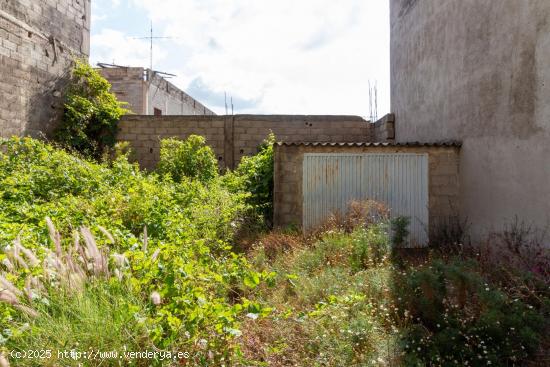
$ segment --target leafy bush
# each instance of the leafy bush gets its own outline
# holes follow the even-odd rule
[[[224,182],[230,191],[234,192],[249,193],[250,195],[247,199],[247,203],[257,211],[264,219],[268,226],[272,226],[273,214],[273,183],[274,161],[273,145],[275,142],[275,136],[271,133],[264,141],[259,148],[258,154],[249,157],[247,156],[243,157],[239,165],[233,172],[229,172],[224,178]]]
[[[393,245],[397,247],[404,246],[406,242],[409,235],[409,230],[408,228],[410,224],[410,218],[408,217],[399,216],[391,220],[392,237],[392,241]]]
[[[407,329],[405,336],[408,358],[430,364],[457,365],[503,365],[519,363],[537,352],[538,344],[545,331],[546,320],[541,312],[517,299],[512,299],[500,290],[494,288],[477,272],[475,263],[456,260],[446,263],[438,259],[427,266],[409,270],[404,278],[399,276],[395,291],[401,301],[398,303],[399,309],[408,311],[413,322]]]
[[[129,284],[128,300],[138,299],[130,314],[144,318],[146,342],[168,350],[182,349],[193,353],[195,365],[218,364],[222,359],[227,361],[237,355],[231,339],[240,334],[239,321],[247,314],[261,314],[266,311],[260,304],[246,300],[243,295],[270,277],[270,273],[259,273],[253,270],[244,257],[233,253],[230,245],[242,214],[248,210],[243,195],[232,194],[224,188],[216,176],[205,182],[198,179],[183,177],[180,182],[154,174],[146,175],[126,160],[124,155],[112,162],[99,164],[79,158],[42,142],[27,138],[13,138],[1,142],[0,157],[0,272],[5,271],[16,261],[10,254],[17,239],[38,257],[39,265],[19,268],[10,279],[18,289],[24,289],[26,276],[30,273],[39,278],[45,277],[42,265],[59,238],[59,246],[67,251],[74,246],[74,234],[83,226],[90,228],[99,249],[125,259],[127,265],[120,271]],[[13,347],[49,337],[45,330],[49,318],[53,324],[57,319],[55,309],[38,309],[49,316],[37,321],[36,327],[25,331],[21,339],[7,340]],[[21,312],[5,302],[0,302],[0,323],[16,333],[16,323],[23,320]],[[91,308],[101,308],[108,318],[113,311],[106,304],[117,297],[117,290],[105,289],[105,303],[86,303]],[[150,308],[148,300],[152,293],[158,294],[160,305]],[[53,236],[47,228],[45,217],[50,217],[57,228]],[[127,324],[138,335],[142,335],[141,325]],[[64,336],[69,341],[79,339],[78,334]],[[109,342],[115,350],[120,339]],[[51,295],[50,304],[57,299],[62,295]],[[86,317],[77,313],[74,320]],[[91,324],[80,329],[93,329]],[[111,272],[111,278],[119,279]]]
[[[77,61],[72,73],[72,79],[65,98],[63,119],[54,134],[57,141],[64,147],[78,151],[88,157],[99,159],[106,149],[114,146],[117,130],[118,122],[121,116],[129,112],[123,108],[124,103],[119,102],[114,94],[110,92],[111,86],[100,74],[84,61]]]
[[[175,182],[180,182],[185,178],[194,178],[204,182],[214,179],[218,174],[218,165],[214,153],[210,147],[206,145],[206,141],[203,136],[191,135],[184,141],[176,139],[165,139],[161,141],[160,160],[156,171],[163,176],[169,175]]]

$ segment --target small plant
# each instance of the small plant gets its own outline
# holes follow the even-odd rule
[[[72,72],[71,84],[65,97],[64,112],[61,123],[54,133],[55,138],[63,147],[80,152],[85,156],[99,160],[106,150],[114,146],[120,117],[129,112],[124,107],[125,103],[119,102],[114,94],[110,92],[111,86],[108,81],[104,78],[86,62],[78,60]]]
[[[392,242],[395,247],[401,247],[405,245],[409,235],[409,230],[408,228],[410,224],[410,217],[399,216],[391,220],[392,238]]]
[[[206,145],[206,141],[204,137],[196,135],[192,135],[183,141],[176,139],[165,139],[161,141],[160,160],[157,169],[157,173],[163,176],[169,176],[176,182],[180,182],[185,178],[197,179],[203,182],[207,182],[218,176],[218,165],[214,154],[211,148]]]
[[[467,218],[463,219],[457,214],[449,217],[438,220],[430,226],[430,240],[429,247],[454,253],[461,252],[468,239],[469,223]]]

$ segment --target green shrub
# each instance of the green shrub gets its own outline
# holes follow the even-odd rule
[[[395,291],[400,300],[399,309],[408,311],[413,322],[405,333],[406,350],[409,358],[428,364],[484,366],[489,365],[514,365],[534,355],[547,325],[544,316],[532,306],[517,299],[512,299],[500,290],[492,286],[477,273],[475,263],[455,260],[448,263],[438,260],[426,266],[410,269],[405,276],[398,278]]]
[[[62,146],[79,152],[88,157],[100,159],[105,150],[114,146],[119,118],[130,111],[123,108],[124,103],[119,102],[114,94],[110,92],[111,86],[108,81],[104,78],[85,61],[76,61],[76,65],[72,71],[72,78],[65,99],[63,119],[54,134],[56,139]]]
[[[149,341],[158,348],[173,350],[181,349],[196,353],[195,365],[218,364],[222,359],[229,360],[236,355],[232,340],[239,332],[239,321],[248,313],[261,314],[265,309],[256,302],[247,301],[242,295],[269,278],[269,274],[254,271],[243,256],[233,253],[230,245],[241,216],[248,209],[242,194],[231,194],[215,176],[206,183],[196,178],[183,177],[180,183],[153,173],[147,175],[126,160],[124,155],[112,162],[100,164],[80,158],[39,141],[27,138],[14,138],[2,141],[0,152],[0,263],[0,272],[6,270],[5,262],[17,238],[43,261],[54,244],[47,229],[45,217],[50,217],[61,235],[60,244],[65,249],[72,248],[74,231],[82,226],[88,226],[95,235],[98,247],[124,256],[129,263],[123,274],[129,283],[128,299],[138,299],[144,304],[152,292],[158,292],[163,302],[158,308],[142,309]],[[0,302],[0,323],[11,330],[20,313],[5,303]],[[19,268],[11,280],[20,289],[24,289],[27,273],[43,276],[42,266]],[[98,303],[89,305],[109,317],[110,310]],[[38,341],[51,335],[37,329],[37,333],[29,336]],[[141,326],[128,323],[129,328],[141,335]],[[111,235],[107,237],[101,228],[107,229]]]
[[[254,295],[274,307],[271,323],[252,326],[244,331],[253,335],[243,341],[243,349],[248,355],[277,364],[281,360],[290,365],[349,366],[382,365],[409,366],[450,366],[523,365],[534,358],[549,326],[548,292],[538,292],[528,297],[521,295],[534,291],[525,282],[522,289],[500,289],[480,274],[478,262],[459,258],[443,259],[434,254],[409,264],[403,258],[395,265],[396,254],[392,255],[387,222],[380,222],[355,228],[351,233],[331,230],[310,246],[296,247],[286,252],[276,252],[268,259],[260,246],[252,263],[268,272],[273,270],[277,274],[274,288],[262,288]]]
[[[160,160],[156,171],[163,176],[169,176],[176,182],[180,182],[185,178],[191,178],[206,182],[215,178],[218,174],[218,165],[214,153],[210,147],[206,145],[206,141],[202,136],[192,135],[183,141],[176,139],[165,139],[161,141]]]
[[[397,247],[404,246],[406,243],[409,233],[410,217],[399,216],[391,220],[392,237],[392,241],[393,245]]]
[[[272,226],[273,214],[273,180],[274,166],[273,145],[275,142],[275,136],[271,133],[260,146],[256,155],[250,157],[244,156],[237,168],[232,172],[227,173],[224,178],[225,184],[231,192],[236,192],[249,193],[250,195],[246,202],[258,212],[264,219],[268,226]]]

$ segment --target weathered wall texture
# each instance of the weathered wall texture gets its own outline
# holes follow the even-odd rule
[[[360,142],[373,141],[373,126],[362,118],[353,116],[257,115],[211,116],[167,116],[159,117],[130,115],[123,118],[120,124],[120,130],[117,140],[130,142],[136,159],[143,168],[153,169],[158,161],[160,153],[160,139],[164,138],[173,137],[184,139],[190,135],[195,134],[205,136],[209,145],[213,147],[222,167],[233,168],[240,160],[242,156],[255,154],[258,147],[271,131],[275,134],[277,139],[288,142]]]
[[[380,142],[391,142],[395,141],[395,118],[394,114],[387,114],[374,123],[374,128],[373,132],[374,134],[373,141]]]
[[[62,110],[62,94],[67,82],[73,57],[89,57],[90,0],[5,0],[0,3],[0,137],[8,137],[14,135],[26,135],[37,136],[43,133],[48,134],[53,128]]]
[[[98,69],[101,75],[109,81],[112,87],[111,91],[117,96],[118,100],[128,103],[126,107],[134,113],[139,114],[147,114],[147,107],[146,80],[145,71],[143,68],[135,67],[120,68],[106,68]]]
[[[452,139],[464,142],[460,157],[461,175],[461,213],[471,224],[474,237],[480,237],[489,231],[500,230],[516,216],[541,228],[550,224],[550,87],[550,0],[519,1],[515,0],[391,0],[391,44],[392,108],[396,118],[396,141],[434,141]]]
[[[215,115],[215,113],[193,98],[156,73],[144,68],[134,67],[108,67],[99,69],[100,73],[112,84],[112,90],[119,100],[130,103],[128,107],[133,113],[140,115],[153,115],[155,108],[161,111],[163,115]]]
[[[275,226],[280,227],[295,225],[301,227],[302,223],[303,201],[302,181],[303,177],[303,161],[305,153],[417,153],[428,154],[428,167],[429,232],[430,236],[435,228],[456,216],[459,190],[459,147],[451,146],[397,146],[387,143],[390,145],[366,144],[359,144],[351,146],[309,145],[290,145],[284,144],[275,146],[274,219]]]

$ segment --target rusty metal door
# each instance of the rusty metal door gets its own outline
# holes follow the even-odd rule
[[[410,219],[408,246],[415,247],[426,245],[428,238],[426,231],[428,227],[428,154],[414,154],[396,153],[384,154],[378,153],[350,154],[326,153],[324,154],[305,154],[303,165],[303,228],[307,231],[322,223],[332,213],[338,212],[345,213],[350,201],[372,199],[385,203],[390,209],[392,217],[406,216]]]

